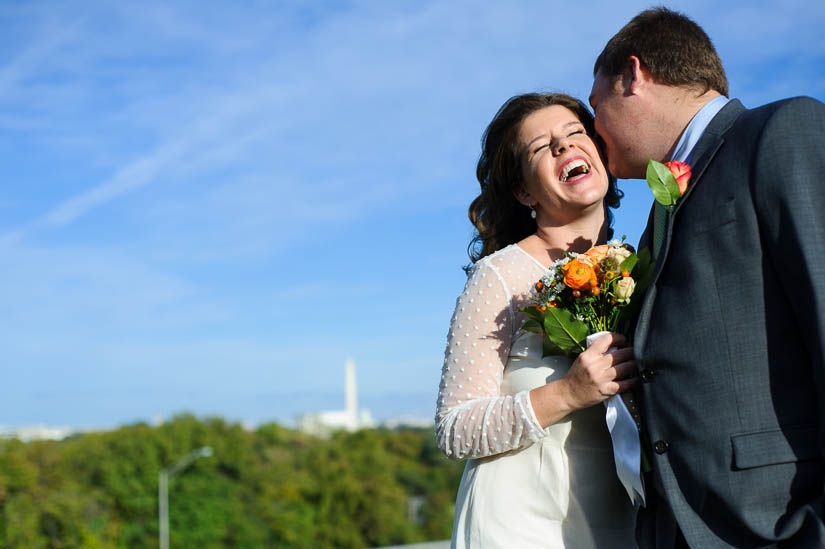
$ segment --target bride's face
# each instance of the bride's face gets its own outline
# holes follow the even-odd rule
[[[565,107],[558,105],[553,105],[534,112],[527,116],[521,124],[518,135],[523,181],[523,186],[517,193],[517,198],[523,203],[533,206],[539,215],[546,216],[555,221],[564,221],[592,207],[599,207],[608,189],[608,175],[596,145],[587,134],[583,125],[574,113]]]

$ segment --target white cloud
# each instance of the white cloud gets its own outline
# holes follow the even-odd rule
[[[646,4],[605,2],[590,5],[524,2],[465,2],[353,3],[336,8],[300,3],[230,5],[217,2],[84,3],[82,10],[56,1],[0,8],[0,21],[8,26],[0,44],[5,63],[0,69],[0,159],[4,198],[0,199],[0,261],[5,281],[0,287],[0,332],[7,358],[20,367],[6,374],[32,394],[38,382],[23,372],[36,371],[57,392],[70,378],[54,372],[69,362],[88,375],[87,386],[128,398],[128,391],[169,375],[183,392],[190,377],[201,375],[192,403],[222,396],[207,385],[226,386],[225,403],[258,390],[332,392],[345,356],[355,355],[370,391],[392,393],[398,384],[426,395],[437,372],[451,301],[433,301],[460,291],[460,263],[467,234],[466,206],[476,189],[474,174],[481,132],[500,104],[512,94],[539,89],[566,90],[584,98],[590,88],[592,61],[609,36]],[[825,98],[825,77],[809,74],[822,58],[823,7],[801,2],[734,3],[722,9],[709,1],[677,2],[710,31],[741,93],[755,101],[800,90]],[[636,188],[616,224],[618,231],[640,232],[649,199]],[[318,293],[333,286],[329,314],[315,312]],[[176,409],[165,392],[149,406]],[[769,65],[794,56],[799,65]]]

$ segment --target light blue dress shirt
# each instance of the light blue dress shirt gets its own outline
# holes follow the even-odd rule
[[[674,150],[671,160],[676,160],[690,164],[693,150],[712,119],[729,101],[727,97],[719,96],[706,103],[693,117],[683,132]],[[658,258],[665,236],[665,231],[669,211],[656,201],[654,207],[652,245],[653,258]]]
[[[706,103],[696,114],[691,120],[683,132],[677,144],[671,159],[689,163],[695,146],[704,132],[710,122],[720,110],[729,102],[729,98],[723,96],[719,96]]]

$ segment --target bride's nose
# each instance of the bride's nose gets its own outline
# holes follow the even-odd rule
[[[572,143],[568,136],[558,140],[555,146],[554,153],[557,155],[561,154],[570,150]]]

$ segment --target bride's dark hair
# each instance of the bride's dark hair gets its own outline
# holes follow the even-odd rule
[[[516,200],[514,192],[523,182],[518,142],[518,134],[522,121],[533,112],[554,105],[566,106],[582,122],[588,135],[595,141],[603,158],[606,158],[603,144],[595,132],[593,116],[585,105],[567,94],[548,93],[544,94],[525,94],[510,98],[498,111],[482,136],[482,152],[477,165],[476,175],[481,187],[481,192],[470,205],[468,216],[476,230],[467,250],[472,263],[536,232],[537,228],[535,220],[531,218],[530,209]],[[612,214],[608,208],[617,208],[623,195],[616,185],[615,177],[609,176],[608,190],[604,199],[608,230],[608,238],[612,238]]]

